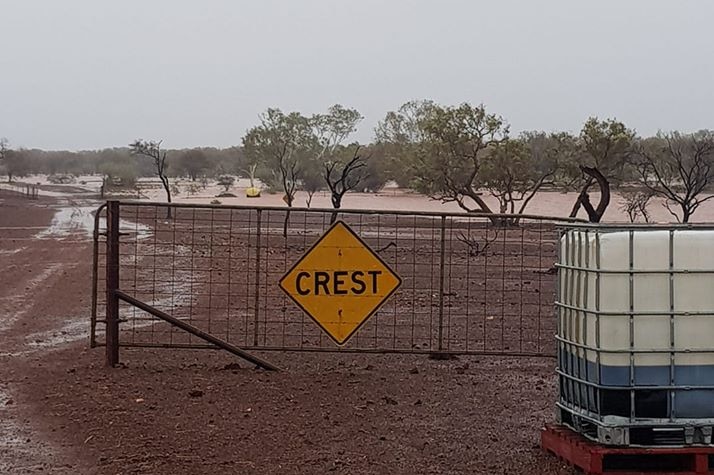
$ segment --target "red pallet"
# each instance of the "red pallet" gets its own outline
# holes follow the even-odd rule
[[[600,445],[589,440],[566,427],[557,425],[551,425],[544,428],[541,433],[541,448],[557,456],[569,464],[582,470],[585,474],[592,475],[614,474],[621,475],[714,475],[714,468],[710,468],[710,457],[714,465],[714,447],[706,446],[678,447],[617,447]]]

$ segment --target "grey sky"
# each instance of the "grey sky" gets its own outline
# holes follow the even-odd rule
[[[672,129],[689,130],[714,127],[714,2],[702,0],[513,1],[301,0],[111,1],[88,0],[0,0],[0,135],[8,138],[12,145],[53,149],[83,149],[125,145],[135,138],[163,139],[167,147],[235,145],[267,106],[313,114],[337,102],[359,109],[366,118],[356,138],[369,141],[378,120],[407,100],[427,97],[443,103],[484,102],[490,111],[504,115],[515,131],[533,129],[577,131],[588,115],[615,116],[643,134]]]

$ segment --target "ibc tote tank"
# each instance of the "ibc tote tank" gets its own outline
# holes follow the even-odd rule
[[[558,263],[557,299],[558,327],[559,420],[599,443],[618,445],[673,445],[712,444],[712,427],[714,423],[714,228],[692,227],[620,227],[584,225],[561,230]]]

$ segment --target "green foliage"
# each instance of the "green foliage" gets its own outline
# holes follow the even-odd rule
[[[504,140],[494,145],[485,159],[483,164],[482,175],[485,188],[499,201],[499,213],[515,213],[522,214],[530,201],[543,185],[552,184],[557,168],[557,157],[549,146],[549,137],[541,133],[524,133],[519,138]]]
[[[131,188],[135,186],[137,178],[137,172],[134,163],[114,160],[108,160],[98,164],[98,172],[105,176],[105,181],[109,187],[116,187]]]
[[[329,108],[327,114],[319,114],[313,115],[310,119],[314,135],[321,148],[318,158],[330,160],[336,151],[350,135],[356,131],[356,127],[364,118],[357,110],[346,108],[337,103]]]
[[[576,136],[565,132],[525,132],[516,137],[510,136],[508,123],[500,116],[487,112],[483,105],[444,106],[430,101],[411,101],[390,112],[377,125],[373,144],[363,145],[349,142],[363,118],[358,111],[335,103],[325,113],[306,116],[298,112],[285,113],[273,107],[260,116],[260,123],[246,132],[241,145],[224,149],[202,148],[173,151],[162,149],[160,142],[137,140],[128,147],[78,152],[27,149],[11,150],[7,139],[0,139],[0,170],[14,177],[38,173],[56,176],[102,173],[113,186],[133,186],[139,176],[159,175],[170,200],[171,187],[167,175],[188,176],[196,183],[185,190],[192,195],[207,184],[207,177],[217,178],[227,191],[234,184],[225,177],[238,174],[260,179],[265,188],[282,192],[291,207],[300,188],[308,194],[308,207],[315,192],[328,189],[336,209],[347,191],[379,191],[389,179],[445,202],[455,202],[468,212],[521,214],[538,190],[549,187],[579,191],[571,216],[584,208],[590,220],[599,222],[609,204],[611,185],[625,188],[624,211],[641,215],[652,195],[662,196],[673,215],[686,222],[700,205],[710,198],[710,185],[714,177],[714,133],[705,131],[689,134],[674,132],[637,140],[635,132],[616,119],[589,118]],[[599,204],[589,203],[592,190],[599,190]],[[492,210],[488,204],[495,200],[499,205]]]
[[[301,189],[307,193],[306,206],[310,207],[312,202],[312,198],[315,193],[326,188],[326,184],[323,175],[323,171],[322,164],[316,159],[311,159],[304,162],[301,175]]]
[[[591,222],[599,222],[602,218],[609,205],[611,182],[617,183],[625,177],[626,164],[632,153],[635,133],[620,122],[614,119],[599,120],[594,116],[587,120],[582,129],[579,138],[579,144],[582,152],[576,156],[576,162],[564,169],[570,173],[571,184],[580,188],[580,192],[570,213],[570,217],[576,217],[581,207],[584,207]],[[598,185],[600,198],[596,208],[590,201],[590,190],[594,183]]]
[[[207,155],[203,150],[194,148],[183,151],[178,156],[178,162],[175,167],[181,175],[188,176],[192,181],[196,181],[198,177],[205,174],[210,169],[211,163]]]
[[[222,175],[218,177],[217,182],[219,185],[224,187],[224,192],[228,192],[230,188],[234,185],[235,181],[235,177],[228,175]]]
[[[362,173],[363,177],[360,183],[359,189],[368,192],[378,192],[385,186],[388,180],[387,164],[381,147],[372,145],[365,147],[364,153],[366,157],[365,160],[365,167]]]
[[[147,177],[156,175],[154,163],[150,160],[140,159],[136,156],[132,156],[129,148],[121,147],[72,152],[68,151],[49,151],[34,149],[22,149],[17,151],[21,153],[23,161],[22,166],[24,174],[69,175],[79,176],[101,173],[99,169],[103,163],[108,162],[124,161],[133,163],[138,177]],[[183,163],[184,157],[184,152],[198,151],[205,155],[205,162],[200,158],[201,167],[196,179],[200,179],[202,174],[215,175],[218,168],[222,168],[227,173],[234,173],[239,170],[244,158],[239,148],[233,147],[224,149],[208,148],[181,150],[168,150],[167,167],[167,173],[191,176]],[[4,167],[0,157],[0,168]]]
[[[268,109],[260,118],[261,124],[249,130],[243,138],[243,148],[248,164],[257,165],[256,176],[271,189],[281,189],[284,193],[288,206],[292,206],[301,177],[301,164],[314,155],[319,148],[319,144],[313,133],[310,120],[297,112],[293,112],[286,115],[278,109]]]
[[[417,167],[418,150],[424,140],[424,133],[421,125],[428,117],[430,113],[436,106],[432,101],[410,101],[401,106],[398,111],[388,112],[384,120],[379,123],[375,130],[376,139],[375,146],[379,148],[379,154],[383,156],[383,168],[387,179],[393,180],[400,186],[406,188],[412,187],[415,183],[416,179],[415,171]]]
[[[584,152],[581,164],[597,168],[604,175],[611,178],[616,177],[623,167],[627,158],[631,155],[633,142],[635,135],[634,131],[630,130],[621,122],[614,119],[599,120],[594,116],[587,120],[582,129],[580,135]]]
[[[490,208],[482,198],[480,190],[485,186],[485,179],[482,172],[485,157],[490,153],[489,149],[508,139],[508,126],[500,116],[487,113],[483,105],[475,106],[465,103],[455,107],[434,106],[429,109],[429,113],[418,122],[423,139],[417,149],[418,159],[415,176],[416,189],[445,202],[453,201],[467,211],[491,212]]]
[[[12,182],[15,177],[23,177],[32,174],[32,162],[25,150],[19,149],[21,150],[6,150],[2,162],[2,164],[4,171],[8,176],[8,181]]]

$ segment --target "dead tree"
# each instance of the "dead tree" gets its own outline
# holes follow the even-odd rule
[[[167,197],[167,201],[170,205],[172,201],[171,188],[169,180],[166,174],[167,166],[166,160],[167,156],[167,152],[161,150],[162,141],[155,142],[153,141],[145,141],[142,139],[138,139],[130,145],[132,154],[151,158],[154,162],[156,172],[161,181],[163,187]],[[167,218],[171,219],[171,207],[167,207]]]
[[[457,233],[456,239],[466,245],[468,250],[469,257],[477,257],[485,253],[491,244],[498,239],[499,232],[496,229],[495,235],[492,240],[488,238],[488,234],[482,239],[472,238],[470,232],[467,236],[463,232]]]
[[[638,161],[636,166],[642,182],[649,190],[665,199],[664,206],[679,222],[688,223],[691,217],[701,204],[713,198],[714,195],[702,196],[714,179],[714,132],[704,132],[684,135],[677,132],[660,136],[657,146],[640,146],[637,151]],[[673,205],[679,207],[681,217],[672,209]]]
[[[576,217],[578,211],[581,205],[588,215],[589,221],[593,223],[600,222],[610,202],[611,196],[609,180],[595,167],[591,167],[580,165],[579,168],[588,178],[577,199],[571,212],[570,217]],[[600,199],[596,208],[592,205],[588,191],[591,185],[596,182],[598,183],[600,190]]]
[[[626,213],[631,223],[637,222],[637,218],[641,216],[645,223],[650,223],[650,214],[647,208],[650,201],[654,194],[649,190],[633,190],[631,191],[622,191],[623,204],[621,205],[620,210]]]
[[[283,237],[287,240],[288,232],[288,227],[290,216],[290,208],[292,207],[297,189],[298,184],[299,170],[297,160],[292,160],[284,152],[279,158],[278,164],[280,176],[285,194],[283,197],[283,201],[287,204],[288,208],[285,215],[283,233]]]
[[[344,165],[338,161],[329,161],[324,164],[323,176],[330,191],[332,205],[335,210],[341,208],[342,199],[347,192],[355,189],[365,177],[361,171],[366,165],[365,160],[359,154],[359,146],[355,148],[352,158]],[[337,217],[337,211],[333,211],[331,218],[331,223],[334,223]]]

